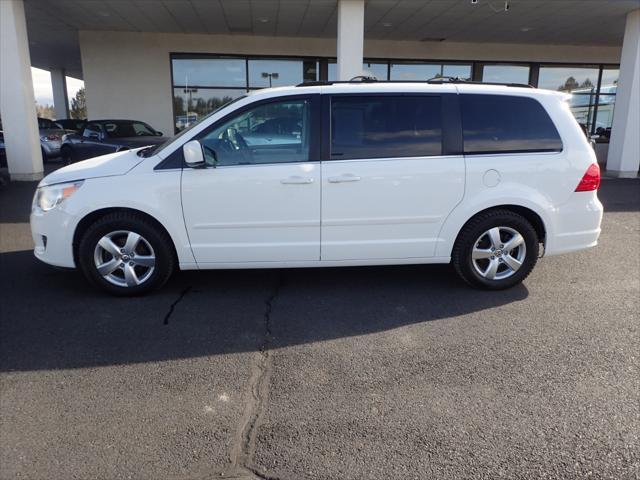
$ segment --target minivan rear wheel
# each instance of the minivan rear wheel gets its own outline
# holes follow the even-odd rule
[[[175,257],[171,245],[171,240],[165,232],[142,215],[126,212],[116,212],[106,215],[88,227],[80,239],[77,258],[79,267],[86,278],[96,285],[112,294],[120,296],[131,296],[143,294],[161,287],[169,278],[175,267]]]
[[[452,262],[457,272],[464,281],[475,287],[493,290],[505,289],[521,283],[529,274],[535,266],[539,253],[539,239],[533,226],[522,216],[511,211],[499,209],[485,212],[474,217],[464,226],[457,239],[452,254]]]

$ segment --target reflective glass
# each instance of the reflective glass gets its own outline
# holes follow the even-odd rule
[[[390,77],[391,80],[403,80],[412,81],[416,80],[418,81],[422,80],[425,81],[442,75],[442,66],[438,64],[410,64],[391,64]]]
[[[579,67],[554,67],[540,67],[538,85],[539,88],[576,93],[588,93],[596,90],[599,71],[599,68]]]
[[[447,65],[443,65],[442,70],[442,75],[446,77],[455,77],[466,80],[471,80],[472,74],[472,70],[471,65],[464,65],[451,64]]]
[[[442,151],[442,135],[441,100],[439,96],[339,96],[332,99],[331,112],[331,158],[337,160],[347,159],[390,158],[440,155]]]
[[[465,154],[482,153],[504,153],[550,151],[562,151],[562,143],[556,128],[546,111],[539,102],[531,98],[502,95],[483,95],[461,94],[462,104],[464,147]]]
[[[595,101],[596,97],[595,93],[587,94],[574,93],[569,100],[569,105],[572,112],[578,123],[585,126],[590,132],[592,125]]]
[[[249,86],[252,88],[258,88],[296,85],[303,82],[304,75],[303,72],[303,61],[299,60],[283,60],[262,59],[258,60],[249,60]]]
[[[230,165],[302,162],[309,160],[310,124],[310,108],[308,100],[288,100],[259,105],[238,115],[209,131],[202,134],[198,138],[204,146],[205,156],[208,164],[220,166]]]
[[[482,71],[482,81],[486,82],[509,83],[514,83],[529,84],[529,66],[511,65],[484,65]]]
[[[194,123],[207,114],[232,100],[245,94],[245,89],[217,89],[173,88],[173,97],[176,131],[180,131]]]
[[[602,88],[608,87],[613,88],[617,86],[619,75],[619,69],[608,69],[603,69],[601,85]]]
[[[363,75],[371,76],[375,76],[379,80],[388,80],[387,63],[368,63],[364,62],[363,65]],[[328,81],[337,81],[337,64],[334,62],[328,62]]]
[[[363,74],[367,76],[372,76],[381,81],[386,81],[388,78],[387,63],[363,63]]]
[[[612,124],[615,105],[614,102],[609,102],[605,103],[599,102],[598,109],[595,121],[594,132],[600,135],[608,135],[611,133],[606,130],[611,128]]]
[[[246,87],[246,64],[244,59],[220,58],[212,58],[210,59],[199,58],[195,59],[172,59],[174,85],[187,86],[235,87]]]

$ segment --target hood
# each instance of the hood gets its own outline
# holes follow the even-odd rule
[[[127,150],[97,157],[75,163],[59,169],[46,176],[40,183],[39,186],[51,185],[53,184],[86,179],[103,177],[124,175],[145,159],[137,155],[137,150]]]
[[[123,137],[119,138],[109,139],[108,140],[119,145],[124,146],[131,148],[145,147],[159,144],[165,142],[167,139],[167,137],[153,136],[140,136],[136,137]]]

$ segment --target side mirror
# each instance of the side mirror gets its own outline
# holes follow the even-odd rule
[[[96,132],[92,132],[89,134],[89,138],[93,140],[100,140],[100,134]]]
[[[159,131],[156,131],[156,135],[159,136],[163,136],[163,133]]]
[[[202,146],[198,140],[191,140],[183,145],[183,152],[186,166],[192,168],[202,168],[206,166],[204,154]]]

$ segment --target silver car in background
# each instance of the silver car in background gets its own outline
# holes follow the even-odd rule
[[[38,125],[43,161],[46,161],[51,158],[55,158],[60,156],[60,150],[62,142],[62,137],[68,132],[54,121],[44,118],[38,118]]]

